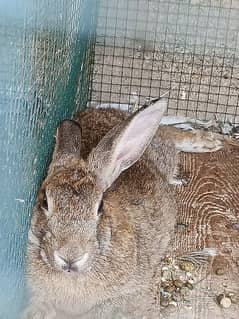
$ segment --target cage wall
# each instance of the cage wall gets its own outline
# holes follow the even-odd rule
[[[186,115],[203,119],[216,118],[221,121],[229,120],[238,124],[239,120],[238,98],[239,82],[238,72],[239,66],[239,46],[238,42],[239,26],[239,0],[100,0],[95,58],[92,105],[113,103],[126,108],[141,104],[149,97],[158,97],[170,89],[169,114]]]
[[[42,0],[26,1],[8,1],[2,0],[0,4],[0,58],[1,62],[0,71],[0,146],[1,150],[0,159],[0,178],[1,182],[0,203],[0,299],[0,319],[19,318],[19,310],[22,304],[24,293],[24,276],[23,272],[25,247],[29,220],[37,189],[45,172],[54,139],[55,129],[61,119],[71,117],[72,113],[81,107],[85,106],[88,99],[88,91],[91,81],[96,11],[95,0],[66,0],[52,1]]]

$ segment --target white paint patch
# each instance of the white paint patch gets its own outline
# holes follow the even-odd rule
[[[25,200],[24,199],[16,198],[15,199],[15,200],[21,203],[25,203]]]

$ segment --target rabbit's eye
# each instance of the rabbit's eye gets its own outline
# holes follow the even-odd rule
[[[98,215],[101,215],[103,212],[103,199],[102,199],[98,208]]]
[[[44,191],[41,204],[42,208],[45,208],[43,209],[48,210],[48,206],[47,197],[45,191]]]

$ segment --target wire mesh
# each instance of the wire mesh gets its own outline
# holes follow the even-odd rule
[[[96,16],[96,0],[63,0],[55,1],[41,0],[31,1],[15,0],[11,1],[3,0],[0,4],[0,112],[0,176],[2,188],[0,195],[0,275],[1,281],[0,302],[0,319],[7,319],[19,318],[19,313],[24,293],[23,289],[24,283],[23,277],[26,236],[27,238],[29,220],[37,189],[45,173],[54,140],[55,131],[58,124],[63,118],[70,118],[73,113],[87,103],[92,70],[92,60],[95,37],[94,32]]]
[[[216,118],[221,121],[230,121],[235,124],[239,122],[238,94],[239,86],[239,45],[238,41],[239,27],[239,0],[100,0],[95,53],[95,61],[92,100],[91,105],[104,104],[115,104],[120,107],[128,108],[135,104],[143,104],[147,98],[160,96],[170,88],[168,113],[195,117],[202,119]]]

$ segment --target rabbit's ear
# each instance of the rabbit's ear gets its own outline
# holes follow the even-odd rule
[[[53,155],[53,160],[57,160],[63,156],[70,155],[77,156],[75,157],[80,157],[81,135],[81,129],[80,124],[75,121],[69,120],[65,120],[63,121],[62,121],[57,130],[56,138],[56,142],[55,149]]]
[[[95,174],[103,190],[106,190],[115,180],[119,176],[121,172],[133,165],[141,156],[151,141],[159,125],[161,119],[167,107],[167,99],[160,99],[147,107],[143,107],[120,124],[111,129],[99,143],[95,149],[93,149],[89,156],[88,161],[89,167]]]

